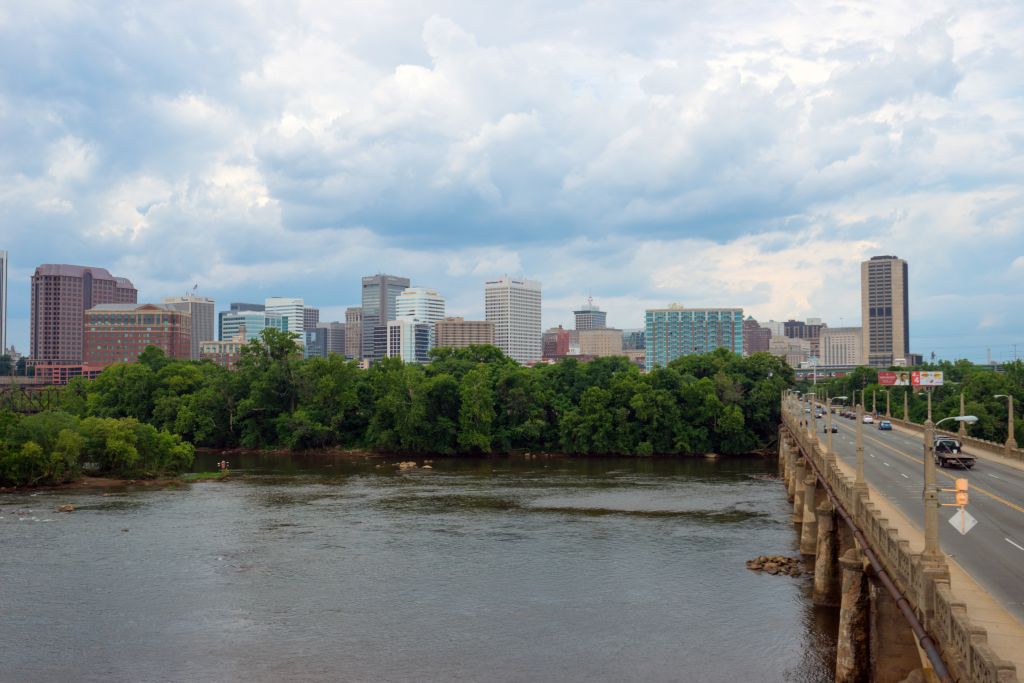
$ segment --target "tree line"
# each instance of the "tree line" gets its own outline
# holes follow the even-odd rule
[[[944,385],[933,390],[932,401],[932,415],[935,422],[946,417],[960,415],[960,393],[964,393],[964,414],[978,417],[978,423],[966,426],[969,436],[1002,443],[1007,438],[1008,412],[1007,398],[996,398],[997,394],[1014,396],[1015,436],[1018,444],[1024,444],[1024,361],[1019,360],[1004,364],[998,372],[988,366],[978,366],[965,359],[926,364],[919,369],[943,372]],[[906,394],[910,421],[923,424],[927,415],[927,401],[923,391],[914,391],[913,387],[883,386],[878,383],[878,369],[861,366],[843,378],[818,379],[815,387],[805,382],[799,388],[806,391],[814,391],[823,396],[847,396],[846,405],[852,405],[854,392],[865,397],[865,407],[869,411],[875,406],[884,416],[886,408],[886,391],[890,391],[890,411],[893,417],[902,419],[904,400]]]
[[[231,371],[208,362],[168,360],[158,348],[148,348],[136,363],[111,365],[92,381],[77,378],[59,392],[60,412],[84,425],[92,419],[131,420],[200,447],[304,450],[335,447],[407,454],[475,454],[529,450],[583,454],[743,454],[770,444],[778,431],[781,391],[793,386],[793,371],[780,359],[764,353],[744,358],[724,350],[678,358],[666,367],[644,375],[624,357],[601,358],[584,364],[569,358],[552,365],[524,368],[492,346],[434,349],[428,365],[404,364],[396,359],[384,359],[365,370],[339,356],[306,359],[290,334],[270,328],[243,348],[236,368]]]

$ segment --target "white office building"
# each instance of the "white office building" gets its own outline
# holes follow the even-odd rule
[[[268,315],[280,315],[286,319],[288,332],[297,334],[296,340],[300,345],[304,345],[305,337],[305,311],[304,300],[300,298],[276,297],[270,297],[265,300],[265,310]]]
[[[541,283],[533,280],[505,277],[485,283],[485,319],[495,324],[495,343],[506,355],[522,364],[542,359],[542,337],[541,316],[542,304]]]
[[[386,327],[387,333],[386,356],[399,358],[406,363],[429,363],[430,340],[434,330],[434,325],[419,321],[411,317],[400,317],[395,320],[388,321]]]
[[[429,347],[434,348],[436,341],[435,323],[445,319],[445,300],[436,290],[419,287],[409,287],[399,294],[395,302],[396,318],[407,318],[430,324]]]
[[[214,299],[193,295],[165,297],[163,303],[177,310],[190,313],[192,322],[191,353],[191,359],[200,360],[200,346],[202,342],[216,340],[215,327],[216,316]]]

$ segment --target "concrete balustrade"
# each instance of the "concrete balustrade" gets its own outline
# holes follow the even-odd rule
[[[972,623],[963,603],[956,600],[950,589],[950,572],[944,561],[925,563],[871,501],[866,487],[856,487],[852,478],[845,475],[833,458],[829,458],[816,437],[800,427],[798,419],[784,411],[780,437],[780,469],[793,505],[793,522],[799,526],[801,553],[814,560],[814,603],[841,606],[836,681],[870,681],[898,683],[922,665],[915,639],[893,596],[884,590],[853,541],[852,533],[827,496],[828,491],[860,530],[874,555],[936,644],[954,680],[976,683],[1013,683],[1019,680],[1014,665],[999,658],[989,646],[985,629]]]

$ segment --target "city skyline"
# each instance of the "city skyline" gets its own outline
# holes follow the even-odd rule
[[[445,294],[450,314],[482,319],[479,282],[505,274],[545,282],[544,328],[571,323],[573,310],[591,294],[616,328],[640,328],[644,310],[676,301],[688,307],[740,306],[759,320],[822,317],[833,327],[860,325],[859,263],[873,255],[896,254],[910,263],[911,351],[946,358],[1007,359],[1024,339],[1024,229],[1024,105],[1015,94],[1024,51],[1014,27],[1024,26],[1024,6],[1007,1],[966,8],[960,3],[760,7],[699,3],[653,5],[519,2],[486,10],[458,1],[395,13],[369,4],[356,18],[325,3],[262,10],[226,3],[215,13],[125,3],[101,15],[79,5],[21,5],[0,21],[2,135],[10,162],[0,170],[5,188],[0,250],[9,251],[8,345],[28,346],[28,280],[40,263],[87,263],[131,276],[142,300],[156,301],[192,288],[219,301],[261,300],[280,293],[302,297],[328,320],[344,320],[344,307],[360,304],[359,275],[390,271]]]

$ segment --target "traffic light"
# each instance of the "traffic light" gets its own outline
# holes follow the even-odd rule
[[[965,478],[957,478],[955,484],[956,504],[961,507],[968,505],[969,498],[968,491],[968,480]]]

